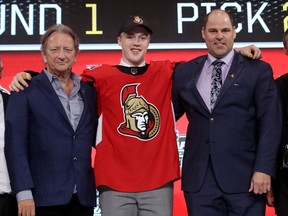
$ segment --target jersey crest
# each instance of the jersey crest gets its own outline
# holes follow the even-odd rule
[[[122,107],[124,115],[124,122],[121,123],[118,128],[118,132],[123,135],[127,136],[134,137],[141,140],[150,140],[154,138],[158,134],[160,127],[160,117],[158,109],[152,104],[148,102],[143,96],[139,96],[137,90],[139,84],[131,84],[123,87],[120,94],[121,102]]]

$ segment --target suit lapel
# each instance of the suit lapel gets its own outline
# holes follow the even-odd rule
[[[88,98],[87,99],[86,88],[83,82],[81,80],[80,85],[81,85],[80,89],[80,93],[83,99],[84,104],[84,108],[79,122],[76,130],[80,127],[81,127],[82,124],[84,119],[86,119],[86,115],[87,115],[89,111],[88,108],[90,106],[86,105],[90,102]]]
[[[192,88],[192,92],[194,95],[196,99],[200,105],[206,112],[208,114],[210,114],[210,111],[206,105],[204,101],[197,88],[197,83],[202,70],[204,66],[206,59],[207,61],[207,56],[205,56],[205,57],[197,59],[195,62],[195,65],[192,66],[193,69],[192,74],[191,84]]]
[[[232,64],[226,78],[224,83],[221,89],[221,91],[219,95],[215,104],[214,110],[216,109],[218,104],[220,103],[222,99],[229,90],[230,87],[234,85],[240,73],[243,69],[244,65],[243,62],[243,58],[240,54],[236,53],[233,59]]]
[[[43,93],[55,108],[60,112],[63,117],[69,124],[71,126],[70,122],[65,111],[59,98],[45,73],[42,70],[41,74],[40,74],[34,78],[37,86]]]
[[[3,100],[4,108],[4,112],[6,112],[7,107],[8,103],[9,95],[6,93],[1,92]]]

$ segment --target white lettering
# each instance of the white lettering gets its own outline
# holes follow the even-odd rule
[[[14,4],[11,4],[11,35],[16,35],[17,29],[17,24],[16,20],[18,17],[20,21],[28,35],[33,35],[34,33],[34,25],[33,27],[34,19],[34,5],[29,3],[28,8],[28,16],[24,15],[22,14],[24,14],[23,10],[19,9],[18,5]],[[56,24],[58,24],[62,22],[62,9],[56,4],[40,4],[39,7],[39,34],[41,35],[45,33],[45,12],[49,9],[54,9],[56,10],[55,21],[56,19]],[[0,11],[1,11],[0,22],[0,36],[4,31],[5,33],[6,25],[6,6],[5,4],[1,4]],[[26,18],[27,20],[24,19]]]
[[[224,3],[221,7],[222,10],[224,10],[229,7],[235,7],[237,11],[237,12],[241,12],[242,10],[241,11],[241,7],[238,3],[234,2],[236,3]],[[241,31],[243,27],[242,24],[243,23],[238,23],[238,28],[237,26],[236,31],[237,33]],[[236,27],[236,24],[235,25]]]
[[[62,22],[62,11],[60,6],[56,4],[40,4],[39,21],[39,33],[40,35],[44,34],[46,29],[45,26],[45,10],[48,9],[55,9],[56,11],[56,23],[54,24],[61,24]]]
[[[211,13],[212,7],[216,7],[216,3],[201,3],[201,7],[206,7],[206,13],[207,15],[210,11]]]
[[[5,4],[1,4],[1,16],[0,20],[1,18],[0,29],[0,34],[1,36],[4,31],[5,33],[5,26],[6,18],[5,20],[6,16],[5,18],[6,5]]]
[[[16,4],[12,4],[11,7],[11,35],[15,35],[16,33],[16,15],[17,15],[21,22],[28,35],[33,35],[33,24],[34,8],[33,4],[31,4],[29,5],[29,9],[28,18],[29,24],[27,24],[19,8]]]
[[[253,32],[253,28],[252,27],[253,23],[257,20],[259,21],[263,28],[266,33],[270,33],[270,31],[269,29],[263,20],[261,16],[261,14],[264,10],[265,8],[268,4],[268,2],[264,2],[260,8],[257,12],[253,18],[252,15],[252,6],[251,2],[247,2],[247,18],[248,32],[251,33]]]
[[[193,22],[198,19],[199,16],[198,11],[198,6],[193,3],[177,3],[177,11],[178,29],[178,34],[182,34],[183,32],[183,22]],[[191,17],[183,17],[183,16],[182,12],[183,8],[192,8],[193,10],[193,16]]]

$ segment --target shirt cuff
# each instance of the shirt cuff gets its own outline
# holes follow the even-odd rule
[[[23,190],[25,191],[21,191],[18,193],[16,195],[17,202],[23,201],[24,200],[33,199],[32,191],[30,190]]]

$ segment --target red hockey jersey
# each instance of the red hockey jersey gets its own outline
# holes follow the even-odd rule
[[[99,122],[97,134],[97,144],[94,168],[97,187],[104,185],[119,191],[126,192],[140,192],[155,189],[169,182],[180,178],[178,151],[176,142],[175,123],[171,99],[172,93],[172,79],[174,64],[168,61],[152,61],[145,73],[137,76],[121,72],[115,67],[105,65],[92,69],[86,69],[82,75],[84,81],[93,81],[97,92],[98,100],[98,108]]]

